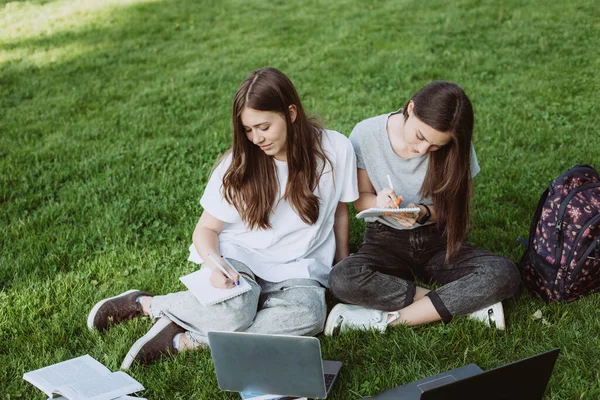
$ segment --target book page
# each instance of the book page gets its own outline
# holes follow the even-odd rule
[[[211,269],[204,267],[199,270],[179,278],[180,280],[198,300],[202,305],[212,305],[229,299],[251,290],[251,287],[241,274],[240,277],[240,285],[229,289],[214,288],[210,282]]]
[[[99,378],[111,374],[110,370],[90,356],[85,354],[84,356],[79,357],[36,370],[28,372],[23,375],[23,379],[37,387],[51,397],[53,390],[67,383],[85,380],[92,378]]]
[[[89,379],[64,385],[58,388],[56,392],[69,399],[102,400],[112,400],[120,396],[122,396],[142,390],[145,388],[137,381],[126,373],[120,370],[100,379],[96,377]]]

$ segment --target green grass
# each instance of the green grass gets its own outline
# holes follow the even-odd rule
[[[250,71],[268,65],[282,69],[294,81],[308,110],[321,117],[327,127],[348,134],[357,121],[399,108],[412,93],[433,79],[456,80],[469,94],[476,111],[475,146],[482,171],[476,178],[472,243],[517,260],[522,250],[514,243],[517,236],[526,234],[537,199],[548,182],[576,162],[599,166],[600,86],[600,8],[590,1],[381,1],[181,1],[91,1],[42,0],[0,3],[0,380],[4,399],[43,399],[41,393],[20,378],[27,371],[87,353],[116,371],[129,346],[151,326],[147,319],[123,324],[102,335],[86,331],[86,314],[95,301],[134,287],[160,294],[183,289],[177,278],[195,267],[186,261],[192,230],[202,210],[198,202],[214,160],[229,146],[231,100],[239,84]],[[600,397],[600,295],[566,305],[543,303],[527,294],[507,305],[508,330],[502,333],[465,319],[413,328],[400,327],[382,335],[366,332],[321,339],[324,357],[345,362],[330,399],[353,399],[473,361],[487,369],[558,346],[562,350],[547,392],[547,399],[596,399]],[[146,367],[135,367],[130,373],[144,384],[148,399],[237,399],[238,395],[219,391],[208,351],[195,351]],[[352,221],[352,247],[360,244],[363,225]],[[546,321],[529,319],[538,308]]]

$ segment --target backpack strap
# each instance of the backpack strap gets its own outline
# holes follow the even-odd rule
[[[528,240],[524,238],[521,236],[519,236],[516,241],[521,245],[525,247],[527,249],[529,248],[529,244]]]

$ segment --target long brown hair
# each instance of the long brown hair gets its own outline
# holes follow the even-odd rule
[[[276,165],[273,157],[266,154],[248,139],[241,118],[241,113],[247,107],[257,110],[276,112],[284,117],[287,129],[286,145],[288,172],[288,178],[283,198],[289,201],[293,209],[306,224],[315,224],[319,215],[319,199],[313,192],[317,186],[326,164],[330,162],[326,156],[321,143],[322,129],[316,121],[307,117],[295,88],[287,76],[275,68],[262,68],[251,73],[242,83],[233,100],[232,118],[233,126],[232,161],[223,178],[223,195],[225,200],[236,208],[245,224],[251,229],[270,229],[271,225],[269,218],[275,207],[279,191],[279,184]],[[292,123],[289,108],[293,104],[296,109],[296,117]]]
[[[455,83],[443,81],[436,81],[427,85],[415,94],[404,107],[403,113],[405,122],[408,118],[408,103],[414,102],[413,112],[418,119],[438,131],[450,134],[451,138],[450,143],[429,154],[428,166],[420,194],[422,198],[431,197],[437,214],[438,223],[447,239],[446,261],[457,254],[467,237],[470,224],[470,201],[473,193],[471,174],[471,148],[474,119],[472,104],[463,90]]]

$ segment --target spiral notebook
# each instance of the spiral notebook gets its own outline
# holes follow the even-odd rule
[[[211,305],[225,301],[251,290],[251,287],[241,274],[240,277],[240,285],[229,289],[214,288],[210,282],[211,269],[204,267],[197,271],[179,278],[180,280],[198,300],[203,305]]]
[[[390,216],[393,214],[399,214],[403,213],[410,214],[408,213],[417,214],[421,211],[418,207],[410,207],[408,208],[371,208],[364,210],[356,215],[356,218],[369,218],[381,216]]]

